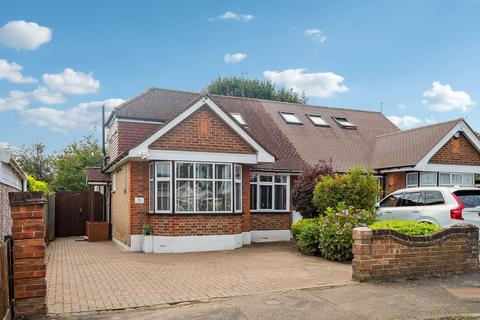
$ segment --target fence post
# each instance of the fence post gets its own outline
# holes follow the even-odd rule
[[[12,238],[14,239],[13,248],[14,286],[14,294],[15,304],[14,309],[16,316],[33,319],[46,316],[46,274],[45,253],[46,249],[45,240],[45,208],[46,200],[41,192],[11,192],[9,195],[11,215],[13,221],[12,232]]]

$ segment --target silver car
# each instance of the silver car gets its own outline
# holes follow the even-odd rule
[[[399,190],[389,195],[376,205],[379,220],[407,220],[432,223],[444,228],[448,227],[460,222],[467,222],[480,227],[480,188],[468,187],[420,187],[418,188],[409,188]]]

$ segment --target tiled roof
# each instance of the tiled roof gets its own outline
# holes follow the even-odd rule
[[[110,175],[109,174],[105,174],[101,172],[101,168],[97,167],[86,167],[86,177],[87,183],[90,182],[96,182],[107,183],[111,181]]]
[[[247,123],[244,129],[261,145],[277,158],[276,163],[256,165],[256,169],[299,171],[322,160],[328,161],[331,159],[335,170],[341,172],[353,166],[361,166],[373,169],[408,165],[425,155],[458,120],[408,131],[401,131],[381,113],[368,111],[297,104],[248,98],[226,96],[209,94],[210,98],[225,111],[231,113],[240,113]],[[131,118],[169,122],[177,116],[201,94],[197,93],[152,88],[119,106],[112,113],[120,118]],[[294,112],[303,123],[302,125],[287,124],[278,112]],[[344,117],[356,125],[356,130],[341,128],[332,117]],[[321,116],[329,125],[328,127],[315,126],[308,118],[308,114]]]

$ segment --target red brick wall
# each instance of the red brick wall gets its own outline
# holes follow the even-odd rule
[[[229,127],[226,123],[207,107],[202,107],[189,117],[183,121],[158,140],[150,145],[151,149],[177,150],[194,151],[214,152],[254,154],[255,150]]]
[[[45,277],[46,273],[45,254],[46,249],[45,240],[45,215],[44,206],[46,202],[41,193],[14,192],[9,194],[11,210],[11,215],[13,220],[12,233],[14,241],[13,245],[14,269],[14,291],[15,305],[14,309],[17,317],[26,317],[27,318],[41,316],[46,314],[46,304],[45,300],[46,292],[46,282]]]
[[[406,177],[405,172],[394,172],[392,173],[387,173],[385,176],[385,195],[387,195],[398,190],[406,187]]]
[[[149,187],[148,183],[149,177],[149,173],[148,162],[129,162],[129,185],[128,189],[130,200],[129,198],[130,209],[129,207],[130,217],[130,235],[141,234],[143,225],[149,223],[149,220],[147,214],[149,210],[149,206],[148,202],[149,196]],[[144,204],[135,204],[135,197],[144,197]]]
[[[291,223],[290,218],[291,220],[291,213],[260,213],[256,212],[251,214],[251,230],[289,230]]]
[[[208,215],[204,214],[200,215],[181,214],[171,215],[166,214],[164,215],[154,215],[150,216],[150,223],[152,227],[154,235],[167,236],[194,236],[217,235],[227,235],[240,234],[242,231],[242,216],[239,214],[212,214]]]
[[[353,248],[354,259],[352,263],[353,279],[360,281],[374,280],[387,281],[402,279],[409,279],[430,276],[443,276],[453,273],[460,273],[471,270],[478,270],[479,265],[478,256],[479,252],[478,229],[472,225],[458,225],[424,237],[412,237],[400,234],[391,230],[372,230],[368,228],[355,228],[353,232],[354,243]]]
[[[160,124],[139,123],[119,121],[118,124],[118,135],[119,133],[118,142],[118,154],[120,154],[127,150],[131,149],[153,134],[160,128]]]
[[[242,225],[243,223],[242,230],[244,232],[249,232],[251,229],[251,223],[250,200],[250,186],[251,166],[243,165],[242,170]]]
[[[431,158],[430,163],[443,164],[470,165],[480,165],[480,154],[465,136],[462,132],[458,139],[452,138]]]

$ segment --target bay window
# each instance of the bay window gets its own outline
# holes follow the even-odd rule
[[[149,165],[149,188],[150,192],[149,205],[149,211],[152,213],[200,213],[204,212],[221,213],[242,212],[242,166],[229,164],[217,163],[189,162],[176,162],[174,166],[175,170],[172,171],[172,162],[151,162]]]
[[[448,187],[457,186],[474,186],[474,174],[466,173],[439,173],[439,186],[444,186]]]
[[[251,189],[251,196],[250,203],[252,211],[289,211],[289,176],[285,175],[261,174],[252,174],[250,183]]]

